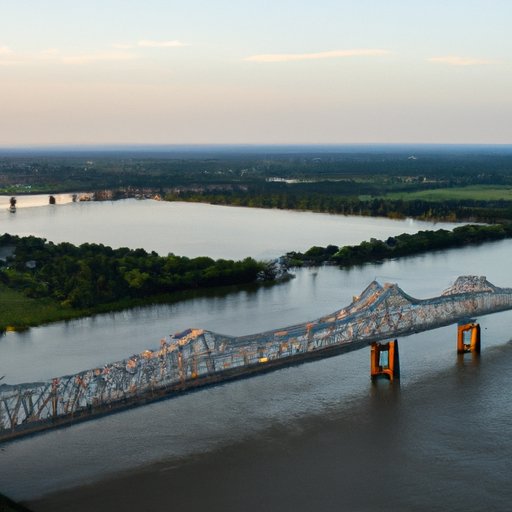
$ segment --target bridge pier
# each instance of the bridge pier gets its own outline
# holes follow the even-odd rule
[[[461,354],[469,353],[480,354],[481,336],[481,331],[479,323],[470,322],[472,323],[459,324],[457,331],[457,353]]]
[[[398,342],[396,339],[387,343],[381,343],[375,342],[371,344],[371,378],[373,382],[380,377],[385,377],[392,381],[400,378],[399,352],[398,347]]]

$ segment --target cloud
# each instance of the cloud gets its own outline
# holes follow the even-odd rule
[[[352,49],[348,50],[336,50],[313,53],[293,54],[263,54],[246,57],[244,60],[254,62],[285,62],[309,60],[355,57],[360,56],[380,56],[389,54],[389,51],[382,49]]]
[[[42,50],[37,55],[27,56],[27,60],[36,61],[54,62],[66,64],[87,64],[96,62],[111,61],[127,61],[138,57],[132,53],[112,51],[77,54],[63,54],[60,50],[54,48]]]
[[[68,55],[61,55],[57,54],[45,57],[48,58],[55,58],[65,64],[86,64],[95,62],[110,61],[122,61],[131,60],[137,58],[135,55],[125,52],[99,52],[99,53]]]
[[[124,44],[121,43],[117,44],[113,44],[112,47],[116,49],[132,49],[136,46],[129,44]]]
[[[23,53],[15,52],[5,46],[0,46],[0,66],[15,65],[28,65],[38,63],[82,64],[86,64],[105,61],[124,61],[139,58],[136,54],[124,51],[108,51],[91,53],[75,54],[66,54],[57,49],[53,48],[42,50],[36,53]]]
[[[137,43],[138,47],[161,48],[168,47],[183,47],[188,45],[182,42],[176,40],[162,41],[142,40]]]
[[[474,66],[491,64],[493,61],[481,59],[469,58],[458,56],[440,56],[436,57],[432,57],[426,60],[433,63],[438,63],[453,66]]]
[[[0,66],[7,66],[20,64],[21,62],[15,55],[14,51],[9,47],[4,45],[0,47]]]
[[[189,45],[180,41],[176,40],[159,41],[151,40],[141,40],[134,44],[126,44],[122,43],[114,44],[113,47],[117,49],[123,49],[146,48],[169,48],[184,47]]]
[[[43,60],[48,60],[57,59],[61,57],[61,54],[59,50],[55,48],[51,48],[43,50],[42,50],[36,55],[33,57],[35,58]]]

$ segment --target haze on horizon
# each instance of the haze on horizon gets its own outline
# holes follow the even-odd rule
[[[49,0],[42,2],[4,2],[0,24],[0,146],[136,144],[324,144],[385,143],[512,144],[512,40],[509,36],[512,5],[508,0],[434,0],[428,3],[402,0],[320,0],[313,2],[287,0],[261,1],[237,0],[198,1],[150,0],[143,2],[116,0],[76,2]]]

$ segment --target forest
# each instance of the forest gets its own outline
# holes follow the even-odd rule
[[[284,190],[276,192],[254,188],[246,191],[192,192],[185,191],[165,195],[166,200],[175,201],[206,202],[211,204],[298,210],[347,215],[377,216],[397,219],[409,217],[425,220],[460,221],[496,222],[512,220],[512,201],[502,200],[447,199],[443,201],[430,201],[422,199],[391,199],[384,197],[379,197],[362,199],[357,196],[347,196],[327,191],[319,191],[320,184],[311,185],[306,189]]]
[[[457,146],[435,147],[426,146],[324,147],[220,147],[140,149],[101,150],[0,152],[0,194],[13,196],[32,193],[87,192],[97,199],[156,196],[172,201],[192,201],[226,205],[304,210],[352,215],[384,216],[391,218],[411,217],[432,220],[463,220],[489,222],[512,220],[512,150],[509,146],[469,147]]]
[[[509,146],[469,147],[459,146],[292,146],[288,147],[276,146],[216,146],[180,148],[176,147],[141,149],[121,148],[117,150],[100,149],[0,151],[0,194],[40,192],[47,193],[89,191],[145,187],[163,192],[176,188],[194,189],[223,188],[227,190],[240,187],[264,186],[267,192],[302,190],[357,196],[364,194],[375,196],[394,191],[413,191],[444,187],[490,184],[512,185],[512,151]],[[280,183],[274,180],[287,180]]]
[[[18,291],[31,298],[51,298],[64,307],[77,308],[87,308],[131,298],[140,299],[185,290],[252,283],[260,277],[270,280],[274,277],[266,264],[247,258],[242,261],[214,260],[208,257],[189,258],[172,254],[161,256],[154,252],[149,253],[142,249],[113,248],[99,244],[84,244],[77,246],[67,243],[56,244],[33,236],[21,237],[5,234],[0,237],[0,246],[12,248],[12,254],[0,268],[0,280],[5,286]]]
[[[285,258],[289,266],[295,266],[333,264],[344,267],[379,261],[392,258],[397,258],[435,251],[500,240],[512,237],[512,225],[494,224],[496,225],[465,225],[457,227],[450,231],[444,229],[420,231],[414,234],[403,234],[383,240],[372,239],[356,245],[339,247],[331,244],[326,247],[314,246],[303,253],[299,252],[290,252],[286,254]]]

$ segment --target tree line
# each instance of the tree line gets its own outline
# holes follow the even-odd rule
[[[149,188],[161,193],[175,187],[202,187],[211,184],[228,187],[240,185],[245,186],[264,185],[267,179],[279,178],[322,183],[330,190],[340,194],[364,194],[379,195],[387,191],[411,191],[442,187],[488,184],[512,186],[512,152],[506,149],[480,150],[405,148],[354,151],[341,148],[331,151],[293,148],[277,150],[270,148],[227,150],[214,149],[206,151],[198,149],[186,151],[170,150],[143,152],[126,150],[112,151],[45,152],[38,154],[33,152],[5,155],[0,152],[0,187],[6,193],[37,192],[94,191],[106,189]],[[414,151],[418,155],[411,158],[410,151]]]
[[[487,222],[507,221],[512,220],[512,202],[504,200],[468,200],[450,199],[435,202],[418,199],[407,200],[382,198],[362,199],[356,196],[349,196],[318,191],[318,183],[316,187],[310,186],[310,190],[299,191],[266,192],[234,190],[213,192],[183,191],[166,195],[165,200],[175,201],[206,202],[212,204],[251,207],[299,210],[348,215],[377,216],[391,218],[403,218],[410,217],[425,220],[443,220],[447,221],[468,220]]]
[[[345,267],[388,259],[415,255],[436,250],[442,250],[486,242],[500,240],[512,237],[512,224],[498,225],[466,225],[457,227],[450,231],[444,229],[420,231],[414,234],[404,234],[384,240],[372,239],[359,244],[339,247],[331,244],[326,247],[314,246],[304,252],[290,252],[286,254],[285,258],[289,266],[295,266],[333,264]]]
[[[208,257],[188,258],[173,255],[163,256],[140,249],[133,250],[126,248],[115,249],[99,244],[84,244],[77,246],[67,243],[56,244],[37,237],[20,237],[7,234],[0,236],[0,245],[5,259],[0,261],[0,286],[18,296],[13,296],[16,303],[9,313],[10,302],[4,303],[4,325],[27,326],[112,309],[120,309],[143,303],[168,299],[168,294],[172,292],[222,286],[247,284],[262,280],[277,282],[282,277],[279,273],[286,267],[330,264],[345,267],[458,247],[508,238],[512,238],[512,224],[468,225],[458,227],[452,230],[421,231],[415,234],[403,234],[382,240],[372,239],[356,245],[344,246],[329,245],[325,247],[314,246],[304,252],[288,252],[281,260],[284,266],[258,262],[251,258],[238,261],[220,259],[214,260]],[[26,297],[20,303],[19,296]]]
[[[267,264],[248,258],[238,261],[205,257],[190,258],[176,255],[160,256],[154,252],[147,253],[144,249],[113,248],[99,244],[84,244],[77,246],[67,243],[56,244],[34,236],[22,237],[5,234],[0,237],[0,246],[13,248],[13,252],[0,267],[0,281],[9,287],[21,291],[29,297],[36,298],[48,297],[58,301],[61,305],[76,308],[88,308],[101,304],[112,303],[123,299],[144,298],[184,290],[251,283],[264,275],[266,279],[273,279]]]

